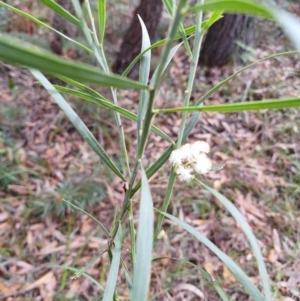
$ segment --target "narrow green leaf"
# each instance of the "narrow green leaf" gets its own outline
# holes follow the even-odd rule
[[[98,14],[99,32],[99,39],[100,45],[103,45],[104,37],[105,33],[106,19],[106,0],[98,0]]]
[[[147,177],[148,179],[158,171],[165,163],[169,158],[171,153],[173,150],[173,145],[172,145],[167,148],[167,149],[159,158],[159,159],[155,161],[155,163],[150,166],[147,170]],[[141,185],[141,181],[140,180],[132,190],[131,193],[131,197],[140,189]]]
[[[43,74],[36,70],[31,70],[31,72],[36,78],[52,96],[58,105],[66,115],[74,126],[85,140],[92,148],[95,152],[101,159],[106,166],[111,170],[120,178],[125,182],[125,178],[106,153],[90,131],[71,107],[54,87],[47,79]]]
[[[102,229],[106,234],[109,237],[111,237],[110,233],[108,231],[102,223],[92,215],[90,214],[86,211],[79,207],[75,205],[71,202],[64,199],[61,200],[69,204],[74,208],[79,211],[83,212],[85,214],[95,221]]]
[[[141,199],[139,221],[137,236],[137,252],[136,262],[134,267],[133,280],[132,296],[131,301],[146,301],[148,296],[148,292],[150,280],[151,270],[152,255],[153,233],[153,203],[149,185],[145,172],[141,165],[142,171],[142,184]]]
[[[175,46],[171,49],[164,66],[162,72],[164,72],[171,61],[175,54],[182,44],[183,43],[179,43],[179,44]],[[154,81],[157,75],[157,71],[159,66],[158,65],[154,72],[150,82],[150,85],[153,84]]]
[[[151,51],[147,51],[142,57],[141,60],[139,78],[141,83],[147,84],[149,79],[151,60]],[[151,46],[150,38],[146,27],[143,21],[139,15],[138,16],[141,25],[142,33],[142,43],[141,52],[142,52],[147,49]]]
[[[96,95],[94,90],[90,89],[94,92],[90,92],[84,88],[85,92],[76,91],[76,90],[60,86],[55,85],[55,88],[59,91],[64,92],[69,94],[94,103],[100,105],[104,107],[112,110],[133,121],[137,120],[136,114],[133,113],[119,106],[113,104],[104,98],[100,94]],[[173,140],[161,130],[155,126],[151,124],[151,131],[155,134],[167,141],[173,144]]]
[[[109,73],[109,72],[105,56],[102,47],[99,47],[98,37],[96,31],[94,19],[91,10],[90,5],[88,0],[86,0],[86,4],[87,12],[89,16],[91,25],[92,26],[92,30],[90,30],[85,19],[83,11],[81,6],[79,2],[79,0],[71,0],[72,3],[76,14],[78,18],[80,21],[82,31],[88,43],[93,50],[94,51],[94,55],[99,64],[103,70],[107,73]]]
[[[122,238],[122,228],[121,224],[119,224],[118,231],[116,237],[115,250],[114,250],[112,262],[110,268],[106,286],[105,289],[102,301],[112,301],[113,299],[114,293],[115,291],[118,274],[120,263],[121,254]]]
[[[123,267],[126,280],[128,289],[129,291],[130,297],[130,301],[132,298],[131,299],[132,294],[132,287],[133,283],[132,280],[132,276],[127,267],[125,262],[124,262],[121,257],[121,263]]]
[[[184,229],[191,234],[202,243],[207,247],[215,254],[219,257],[220,260],[224,262],[224,263],[232,273],[242,285],[252,298],[256,301],[265,301],[264,297],[261,294],[257,288],[250,279],[237,264],[214,244],[202,234],[194,228],[185,222],[165,212],[158,210],[157,211],[165,216],[171,220],[179,226]]]
[[[179,0],[177,9],[176,10],[170,30],[168,34],[167,41],[164,47],[160,56],[159,62],[157,70],[157,75],[158,76],[154,77],[154,80],[149,87],[150,90],[154,92],[150,94],[150,101],[149,101],[151,109],[152,111],[153,107],[153,100],[151,95],[153,95],[154,99],[155,91],[158,87],[162,79],[161,76],[170,51],[172,46],[172,44],[177,32],[181,21],[182,13],[186,5],[187,1],[188,0]],[[152,117],[153,113],[148,110],[146,114],[149,114],[149,120],[146,120],[147,119],[147,115],[146,115],[145,123],[147,122],[151,122]]]
[[[105,99],[100,93],[89,87],[83,84],[76,81],[63,76],[57,76],[58,78],[62,80],[68,84],[76,87],[81,90],[81,91],[94,97],[99,97],[97,98]]]
[[[255,1],[247,0],[208,0],[203,4],[199,4],[186,9],[185,14],[190,13],[194,13],[200,11],[218,11],[222,10],[226,12],[237,13],[243,13],[264,16],[262,17],[272,18],[271,8],[259,3]]]
[[[198,111],[207,112],[231,112],[248,111],[255,110],[274,109],[278,109],[295,108],[300,107],[300,98],[289,98],[285,99],[277,99],[257,101],[239,103],[215,105],[198,107],[187,107],[169,108],[157,110],[154,110],[154,113],[163,113],[184,112],[194,112]]]
[[[33,16],[14,7],[2,1],[0,1],[0,6],[2,6],[34,22],[39,25],[43,26],[55,32],[64,38],[74,43],[80,47],[81,48],[92,54],[94,53],[91,49],[80,43],[71,38],[57,30],[50,26],[46,23],[41,21]]]
[[[65,9],[55,1],[51,0],[38,0],[48,7],[61,16],[65,19],[77,26],[80,27],[80,21],[68,11]]]
[[[183,42],[188,54],[191,59],[192,56],[192,52],[186,36],[184,28],[182,22],[180,22],[179,29],[179,34]],[[176,9],[176,2],[172,0],[162,0],[171,18],[173,17],[174,10]]]
[[[138,147],[139,147],[141,135],[143,134],[143,122],[148,104],[149,98],[149,92],[146,90],[140,90],[140,97],[138,106],[137,117],[137,127]],[[149,79],[151,59],[151,51],[148,51],[142,56],[140,64],[139,75],[139,81],[146,85]],[[151,44],[147,29],[142,19],[138,16],[142,30],[142,44],[141,51],[143,51],[148,48],[149,48]]]
[[[204,21],[203,21],[201,26],[202,30],[206,30],[210,27],[216,22],[223,17],[223,11],[213,11],[209,18],[210,19],[208,19]]]
[[[94,265],[94,263],[107,251],[104,251],[99,254],[95,256],[85,264],[85,266],[77,270],[74,275],[74,278],[78,278],[82,276],[88,269]]]
[[[224,196],[214,189],[206,185],[200,181],[197,181],[218,199],[236,221],[239,225],[247,238],[252,248],[255,257],[257,262],[257,264],[262,281],[266,298],[266,300],[271,301],[272,299],[268,275],[266,267],[261,250],[255,237],[249,225],[245,219],[239,211],[231,201],[230,201]]]
[[[83,276],[89,280],[93,283],[94,283],[97,288],[98,286],[99,291],[104,291],[104,287],[96,280],[91,276],[85,273],[83,273],[82,276]],[[78,269],[73,267],[60,265],[51,265],[52,268],[59,268],[64,270],[68,270],[73,272],[76,273],[80,270]]]
[[[114,75],[110,75],[100,71],[93,66],[77,62],[64,59],[40,48],[34,46],[23,41],[20,44],[20,40],[13,38],[8,35],[0,34],[0,59],[15,64],[19,64],[28,67],[34,68],[46,73],[62,75],[80,81],[94,83],[104,86],[111,86],[126,89],[147,89],[148,87],[138,82]]]

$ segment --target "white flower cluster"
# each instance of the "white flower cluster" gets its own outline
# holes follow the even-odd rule
[[[187,182],[194,178],[194,173],[204,174],[210,171],[212,167],[212,161],[206,156],[210,151],[210,147],[206,142],[202,141],[198,141],[190,145],[189,143],[184,145],[179,149],[173,151],[169,159],[175,168],[180,180]]]

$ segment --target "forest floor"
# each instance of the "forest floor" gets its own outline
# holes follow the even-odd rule
[[[119,208],[124,197],[122,185],[100,162],[47,93],[36,83],[27,70],[0,63],[0,291],[0,300],[98,300],[101,295],[101,286],[105,286],[109,262],[108,254],[98,255],[107,248],[108,238],[90,217],[67,206],[62,199],[77,202],[111,230],[115,208]],[[218,113],[203,113],[187,142],[205,140],[210,144],[212,163],[226,164],[223,170],[209,173],[203,180],[234,202],[251,226],[260,244],[269,272],[274,300],[300,300],[300,127],[299,109],[222,114]],[[159,294],[162,300],[168,300],[167,293],[175,300],[220,300],[209,283],[205,280],[194,265],[202,266],[217,280],[233,300],[250,300],[228,269],[209,250],[183,231],[165,220],[165,236],[155,246],[155,257],[166,256],[163,260],[154,263],[151,281],[151,295]],[[260,281],[256,264],[247,240],[234,220],[210,194],[192,185],[177,182],[169,211],[192,225],[204,234],[243,268],[259,288]],[[266,99],[300,96],[300,63],[297,56],[290,55],[263,62],[243,72],[210,97],[206,104],[230,103]],[[77,99],[67,98],[110,156],[121,166],[118,130],[111,112]],[[187,58],[181,49],[175,56],[156,97],[156,108],[180,106],[184,91],[183,86],[187,79]],[[256,47],[251,54],[254,61],[291,48],[278,28],[266,22],[257,25]],[[204,92],[238,70],[240,66],[227,66],[221,69],[198,69],[192,100],[198,100]],[[151,189],[156,208],[160,206],[166,189],[170,164],[166,165],[162,170],[151,178]],[[170,144],[151,134],[143,163],[148,168]],[[158,115],[154,123],[175,139],[178,132],[181,118],[180,114]],[[138,92],[118,91],[121,106],[136,112]],[[123,121],[130,158],[134,158],[136,135],[134,123]],[[84,267],[96,255],[96,261],[87,271],[100,285],[83,276],[76,279],[72,277],[76,268]],[[118,285],[119,300],[129,299],[122,271]],[[125,238],[122,256],[126,261],[129,244]],[[108,89],[100,89],[101,93],[109,97]],[[109,40],[113,43],[120,40]]]

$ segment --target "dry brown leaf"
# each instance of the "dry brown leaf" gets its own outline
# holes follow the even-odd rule
[[[66,297],[72,299],[79,293],[80,286],[81,284],[81,280],[79,279],[75,279],[70,282],[70,287],[68,292],[67,293]]]
[[[271,249],[269,252],[268,257],[268,261],[274,264],[276,261],[277,263],[277,258],[276,253],[274,249]]]
[[[63,243],[66,243],[67,242],[67,238],[59,231],[58,230],[54,230],[53,232],[53,236],[58,240]]]
[[[15,292],[19,289],[21,285],[17,284],[14,284],[10,286],[5,285],[3,282],[0,282],[0,292],[5,295],[7,295],[11,294]]]
[[[80,229],[82,234],[84,234],[90,232],[92,228],[92,220],[90,218],[86,218],[81,225],[81,228]]]
[[[223,274],[224,282],[227,284],[234,283],[236,282],[236,278],[235,277],[231,272],[225,264],[223,267]]]
[[[33,190],[33,186],[30,187],[26,186],[11,184],[9,186],[8,184],[8,189],[12,192],[18,195],[21,195],[32,194]]]
[[[52,242],[49,242],[45,240],[43,244],[43,248],[37,253],[40,255],[45,255],[50,254],[55,252],[56,248],[56,247],[58,244],[58,242],[56,240]]]
[[[19,275],[27,273],[35,268],[34,267],[34,266],[26,262],[22,261],[16,261],[16,263],[15,263],[18,268],[22,268],[21,269],[17,271],[18,276]]]
[[[22,288],[22,290],[26,291],[43,286],[41,289],[41,292],[43,296],[44,300],[48,300],[50,301],[54,293],[55,293],[56,279],[53,272],[51,271],[48,272],[41,277],[32,283],[24,285]]]
[[[174,287],[174,291],[178,292],[182,290],[191,292],[195,295],[201,299],[205,299],[205,295],[204,294],[200,289],[195,286],[191,284],[186,283],[183,283],[179,284]]]
[[[33,241],[34,243],[33,235],[32,231],[29,230],[27,233],[26,238],[27,245],[30,251],[32,252],[33,248]]]
[[[211,261],[208,261],[204,263],[204,267],[205,269],[211,276],[212,277],[214,276],[215,268],[215,267]]]
[[[1,212],[0,215],[0,223],[1,223],[7,220],[9,216],[10,215],[6,212]]]

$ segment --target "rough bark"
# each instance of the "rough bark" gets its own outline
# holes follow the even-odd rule
[[[200,64],[210,67],[220,67],[232,62],[241,62],[241,56],[246,50],[236,44],[236,41],[240,41],[247,46],[252,44],[254,33],[254,22],[253,18],[245,15],[226,14],[224,17],[211,26],[208,31],[201,50],[200,59]]]
[[[141,26],[137,16],[138,14],[142,18],[148,31],[149,36],[151,40],[154,38],[156,30],[158,26],[163,6],[162,0],[141,0],[140,5],[136,8],[134,12],[132,21],[126,34],[124,38],[121,46],[120,51],[113,65],[113,71],[120,74],[123,73],[136,56],[140,53],[141,49],[141,45],[142,35]],[[136,79],[138,76],[138,63],[128,76]]]

